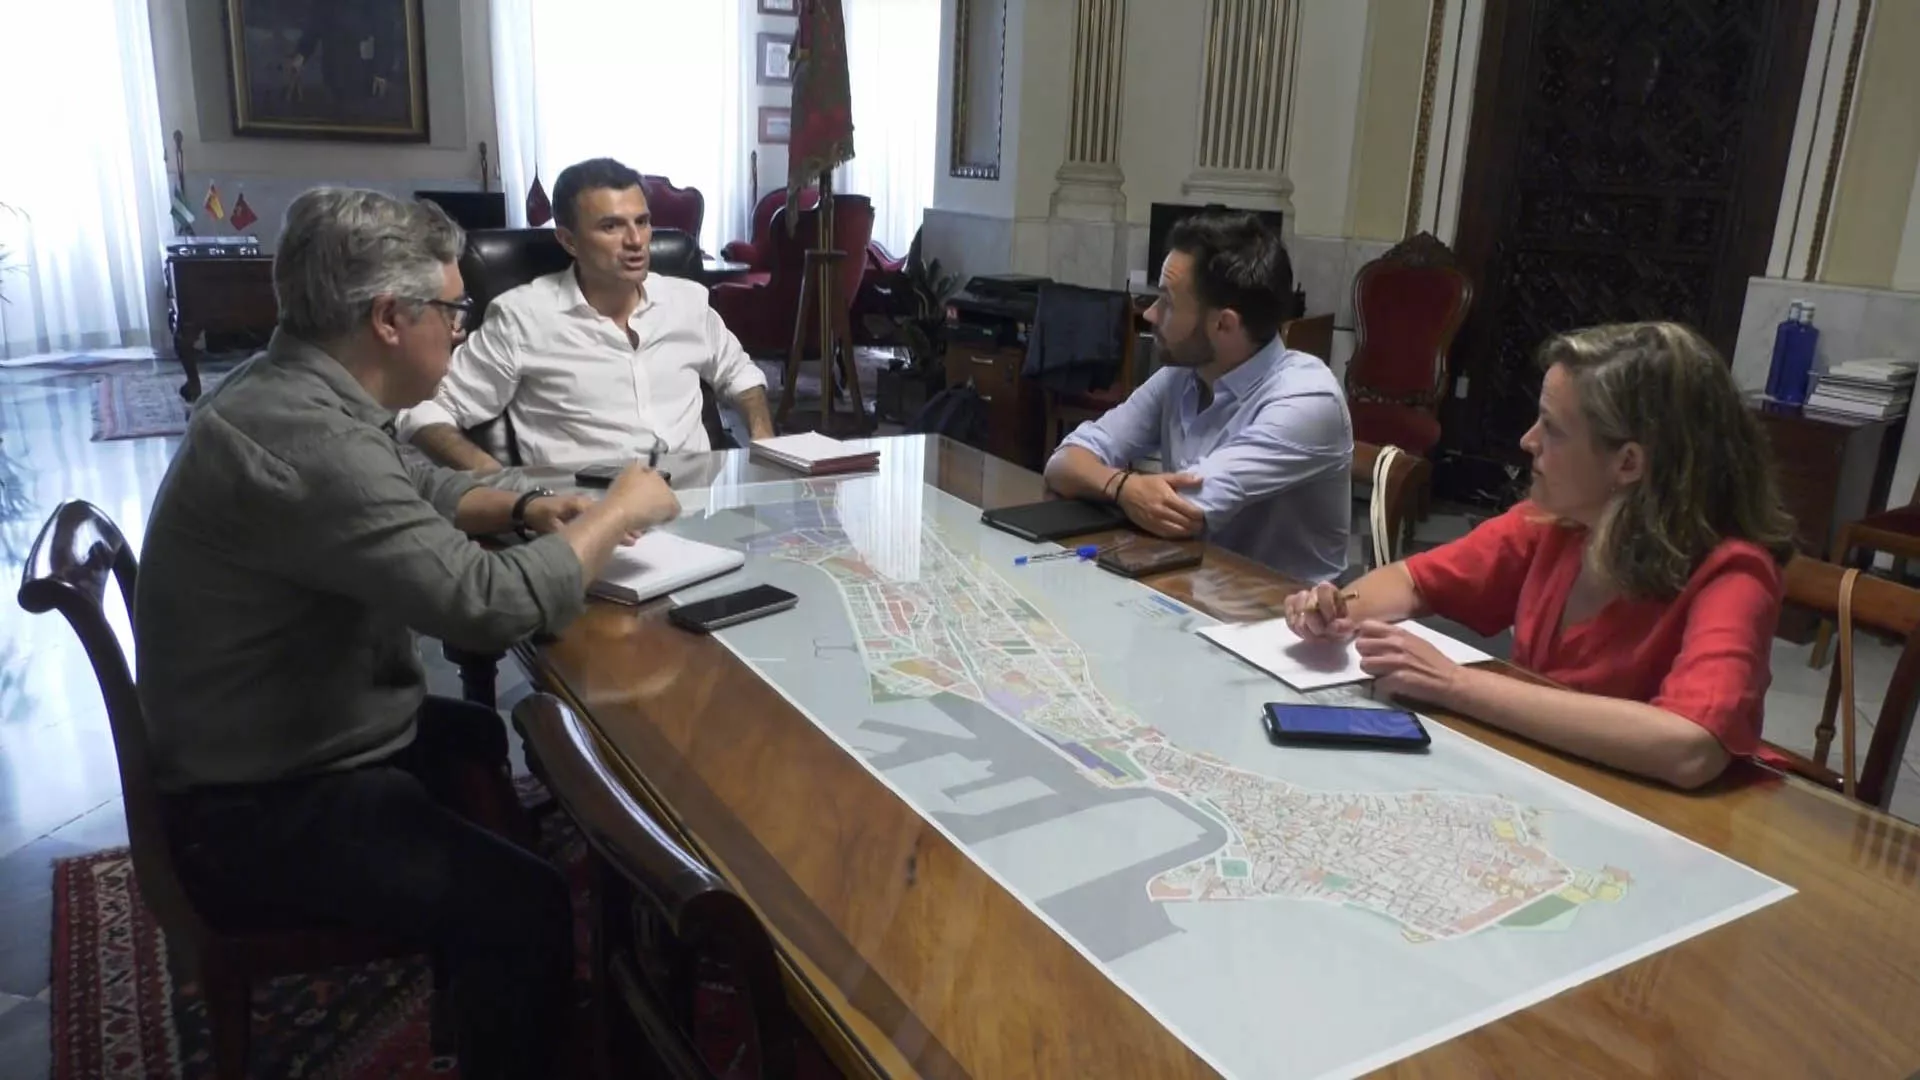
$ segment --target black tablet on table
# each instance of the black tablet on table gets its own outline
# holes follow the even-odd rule
[[[1030,504],[984,511],[981,519],[984,524],[1034,542],[1052,541],[1127,526],[1126,515],[1116,505],[1067,499],[1057,499]]]

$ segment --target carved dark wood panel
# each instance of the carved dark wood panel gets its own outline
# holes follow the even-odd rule
[[[1456,346],[1452,371],[1468,377],[1468,398],[1449,400],[1442,414],[1444,449],[1493,461],[1518,463],[1517,439],[1534,417],[1539,378],[1531,359],[1540,343],[1554,333],[1607,321],[1664,318],[1692,323],[1730,352],[1749,276],[1764,270],[1811,23],[1813,0],[1492,0],[1488,8],[1457,247],[1481,292]]]

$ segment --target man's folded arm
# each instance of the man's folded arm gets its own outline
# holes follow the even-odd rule
[[[297,464],[300,494],[278,519],[280,570],[310,586],[348,596],[373,609],[390,612],[419,632],[475,650],[503,650],[535,631],[562,627],[582,610],[585,589],[579,559],[562,535],[550,535],[522,545],[490,551],[455,527],[450,515],[473,484],[434,474],[415,476],[390,447],[371,437],[355,434],[341,438]]]
[[[1246,506],[1322,476],[1331,471],[1351,469],[1352,445],[1337,401],[1327,397],[1306,396],[1270,402],[1251,423],[1187,471],[1201,478],[1202,485],[1183,494],[1206,514],[1208,530],[1219,530]]]
[[[1096,498],[1109,495],[1113,471],[1127,467],[1135,460],[1158,450],[1165,397],[1170,391],[1171,372],[1162,371],[1147,380],[1117,406],[1096,419],[1084,423],[1066,437],[1044,467],[1046,480],[1054,491],[1071,498]]]

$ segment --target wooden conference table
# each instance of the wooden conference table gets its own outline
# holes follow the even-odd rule
[[[795,1005],[817,1032],[838,1033],[879,1075],[943,1077],[1176,1077],[1216,1075],[1206,1062],[720,642],[672,629],[659,602],[639,611],[598,602],[556,641],[521,649],[536,681],[568,700],[591,725],[638,797],[757,909],[781,950]],[[1920,1071],[1920,829],[1744,762],[1703,793],[1679,793],[1581,763],[1456,716],[1434,719],[1799,890],[1797,894],[1387,1067],[1393,1076],[1787,1076],[1906,1077]],[[1274,616],[1294,583],[1215,549],[1199,569],[1148,579],[1154,589],[1226,621]],[[958,444],[932,439],[919,455],[927,482],[976,506],[1034,502],[1043,492],[1037,475]],[[676,488],[793,479],[734,452],[668,461]]]

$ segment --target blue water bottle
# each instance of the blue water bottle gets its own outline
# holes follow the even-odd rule
[[[1767,396],[1775,401],[1792,405],[1804,404],[1817,347],[1818,331],[1812,322],[1814,306],[1811,302],[1797,301],[1790,305],[1788,317],[1778,326],[1768,380]]]
[[[1787,314],[1778,324],[1770,359],[1770,364],[1764,393],[1768,400],[1777,402],[1781,400],[1780,388],[1790,332],[1789,328],[1797,324],[1801,303],[1797,300],[1790,303]]]

